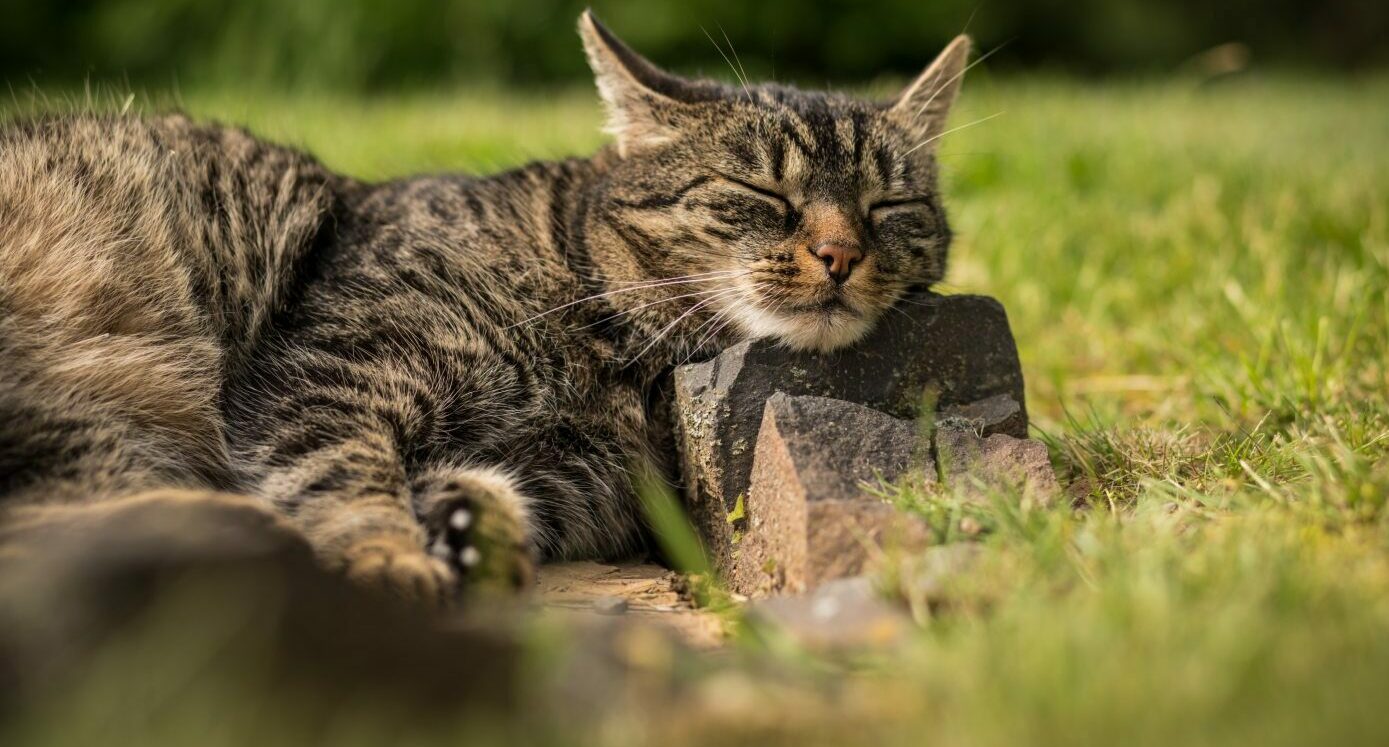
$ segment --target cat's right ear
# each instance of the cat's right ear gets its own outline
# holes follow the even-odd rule
[[[663,71],[633,51],[597,20],[591,10],[585,10],[579,20],[579,30],[589,63],[594,72],[598,89],[607,109],[608,119],[605,129],[616,137],[619,155],[625,156],[637,151],[669,142],[678,136],[683,106],[680,98],[689,86],[687,82]]]
[[[960,88],[962,77],[967,69],[972,43],[968,36],[960,35],[955,38],[928,67],[890,106],[889,116],[895,119],[923,145],[934,143],[945,133],[946,120]]]

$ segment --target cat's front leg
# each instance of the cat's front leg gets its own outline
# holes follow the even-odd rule
[[[534,581],[537,555],[525,498],[512,477],[498,468],[473,466],[443,466],[426,470],[411,481],[416,514],[427,535],[427,546],[431,556],[447,564],[459,578],[464,589],[511,589],[529,587]]]
[[[251,452],[264,467],[259,493],[270,499],[290,517],[307,538],[322,562],[362,586],[379,589],[431,606],[449,603],[457,594],[458,576],[451,565],[426,553],[427,533],[416,517],[407,474],[388,423],[376,421],[368,412],[320,406],[316,409],[300,408],[305,413],[297,424],[275,423],[272,440]]]

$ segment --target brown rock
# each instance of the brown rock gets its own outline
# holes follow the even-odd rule
[[[729,551],[734,533],[747,531],[744,518],[731,521],[740,495],[746,496],[765,401],[775,392],[833,398],[861,404],[899,418],[916,418],[929,389],[940,407],[961,405],[1007,394],[1016,403],[1023,403],[1023,382],[1016,350],[1002,306],[986,297],[926,295],[906,300],[898,312],[889,313],[867,339],[849,349],[820,354],[790,351],[772,341],[753,341],[734,346],[710,361],[678,367],[675,374],[675,416],[688,506],[697,525],[716,553]],[[1022,438],[1026,435],[1026,412],[1019,404],[1018,413],[995,428]],[[720,568],[729,566],[729,557],[715,557]]]
[[[1007,490],[1020,489],[1037,498],[1049,501],[1058,494],[1059,488],[1045,445],[1035,440],[1015,438],[1001,433],[982,438],[970,429],[941,424],[936,430],[934,440],[940,475],[949,487],[980,494],[992,489]]]
[[[892,482],[914,467],[933,473],[929,450],[917,433],[915,424],[851,402],[814,396],[792,396],[779,392],[769,398],[764,408],[762,428],[772,427],[784,451],[794,462],[795,470],[807,490],[807,498],[814,501],[856,499],[864,495],[863,483]]]
[[[924,530],[872,492],[880,482],[894,482],[915,468],[924,480],[934,480],[934,468],[924,439],[918,438],[914,424],[852,403],[812,396],[793,397],[778,392],[767,401],[756,449],[750,486],[731,518],[742,527],[730,533],[728,546],[714,546],[712,555],[721,561],[718,568],[733,590],[754,596],[782,590],[802,591],[827,580],[862,573],[875,546],[924,542]]]

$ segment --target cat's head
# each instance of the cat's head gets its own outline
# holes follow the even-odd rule
[[[910,290],[928,287],[943,278],[950,235],[938,191],[935,150],[965,69],[971,42],[958,36],[912,84],[890,102],[874,102],[833,93],[805,92],[780,85],[731,85],[672,76],[636,54],[586,12],[580,19],[581,36],[608,113],[608,130],[616,139],[617,158],[598,206],[599,230],[628,249],[636,277],[671,279],[663,296],[685,294],[679,307],[716,325],[728,321],[746,336],[775,338],[800,349],[830,350],[859,340],[889,308]]]

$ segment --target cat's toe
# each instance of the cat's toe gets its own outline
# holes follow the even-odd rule
[[[429,554],[438,560],[449,565],[455,572],[464,577],[481,563],[482,551],[473,544],[474,540],[472,529],[473,525],[474,507],[459,505],[452,508],[437,529],[429,546]]]
[[[507,492],[508,486],[463,475],[433,485],[420,496],[422,520],[429,535],[428,550],[431,557],[448,564],[466,589],[522,588],[531,584],[534,577],[535,553],[526,535],[525,519],[518,497]]]

